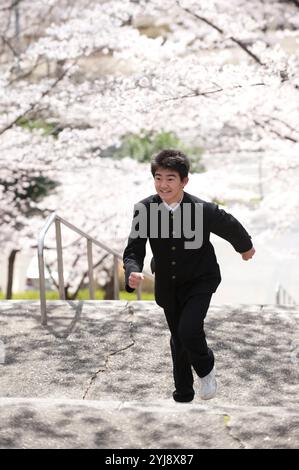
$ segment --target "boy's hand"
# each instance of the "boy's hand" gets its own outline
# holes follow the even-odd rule
[[[241,254],[241,255],[244,261],[245,259],[246,261],[250,259],[254,256],[255,252],[255,250],[253,246],[251,249],[246,252],[242,253]]]
[[[144,275],[141,273],[136,272],[132,272],[129,277],[128,282],[129,282],[129,286],[134,289],[138,288],[139,284],[144,280]]]

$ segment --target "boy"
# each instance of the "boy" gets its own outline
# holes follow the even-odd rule
[[[192,366],[200,380],[200,395],[202,399],[211,399],[216,395],[217,383],[216,383],[213,352],[208,346],[205,338],[204,323],[212,295],[221,281],[220,271],[213,247],[209,240],[211,232],[229,241],[245,261],[251,259],[255,252],[249,235],[244,228],[233,216],[218,208],[216,204],[204,201],[185,192],[184,188],[188,182],[189,160],[182,152],[175,150],[163,150],[152,159],[151,169],[157,194],[148,197],[135,205],[135,209],[131,232],[123,256],[125,273],[126,291],[131,292],[137,288],[144,278],[142,273],[146,242],[149,238],[153,256],[151,267],[155,275],[155,297],[157,304],[163,308],[171,335],[170,343],[173,363],[173,372],[175,387],[173,397],[176,402],[188,402],[193,400],[194,395]]]

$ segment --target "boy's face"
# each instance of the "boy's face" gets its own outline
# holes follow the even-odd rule
[[[174,170],[170,169],[160,168],[160,167],[156,170],[154,178],[155,188],[162,200],[169,204],[174,202],[178,202],[181,198],[183,194],[183,190],[184,186],[188,183],[189,179],[187,176],[182,181],[178,172]]]

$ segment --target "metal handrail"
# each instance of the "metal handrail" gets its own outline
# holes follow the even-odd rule
[[[123,259],[121,254],[120,254],[103,243],[95,239],[83,231],[61,217],[56,212],[52,212],[48,217],[38,236],[38,255],[39,275],[40,295],[41,321],[42,325],[47,325],[46,299],[45,276],[44,249],[44,240],[46,234],[53,222],[55,222],[56,238],[56,244],[58,271],[59,293],[61,300],[65,300],[63,265],[63,256],[61,230],[61,223],[82,236],[87,239],[87,253],[88,267],[89,291],[90,299],[94,301],[94,285],[93,272],[92,249],[92,244],[96,245],[113,255],[114,259],[113,273],[114,283],[114,299],[119,299],[118,261]],[[141,285],[137,290],[137,296],[138,300],[141,300]],[[145,271],[142,271],[147,278],[153,279],[153,276]]]
[[[297,305],[297,304],[296,300],[292,297],[280,283],[278,283],[276,289],[276,294],[275,296],[277,305]]]

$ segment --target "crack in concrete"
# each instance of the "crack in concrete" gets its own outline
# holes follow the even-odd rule
[[[92,386],[98,375],[99,374],[108,370],[108,365],[110,357],[111,357],[120,353],[130,348],[135,345],[135,341],[133,335],[133,323],[131,320],[129,323],[129,334],[131,342],[127,345],[121,348],[111,352],[105,357],[105,361],[104,366],[103,366],[96,371],[91,378],[87,387],[83,395],[82,399],[85,400]],[[133,315],[134,311],[134,309],[130,304],[128,301],[123,310],[120,311],[120,315],[127,311],[129,315]]]
[[[233,439],[233,441],[237,442],[242,449],[246,449],[247,448],[246,446],[238,436],[234,435],[233,431],[232,433],[232,428],[230,423],[231,419],[231,416],[226,413],[224,414],[222,414],[224,422],[224,426],[227,431],[229,436]]]

